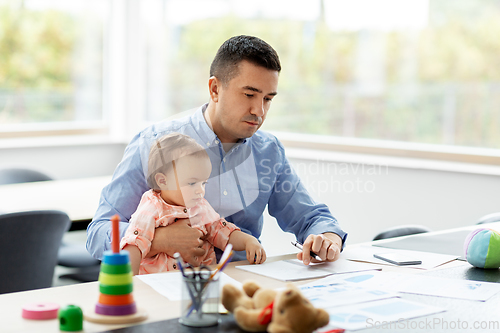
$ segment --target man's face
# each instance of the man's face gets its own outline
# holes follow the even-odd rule
[[[251,137],[261,126],[265,119],[273,98],[277,93],[279,73],[251,63],[247,61],[241,61],[238,67],[239,71],[238,75],[229,81],[226,86],[220,84],[217,86],[218,92],[216,101],[212,100],[215,104],[214,114],[209,115],[214,131],[223,143],[234,143],[241,139]]]

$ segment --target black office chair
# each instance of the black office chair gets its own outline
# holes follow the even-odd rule
[[[33,211],[4,214],[0,215],[0,229],[2,237],[0,244],[0,293],[5,293],[52,287],[54,272],[57,263],[57,256],[63,235],[69,229],[71,222],[66,213],[54,210],[46,210],[44,211]]]
[[[100,268],[100,261],[92,257],[83,246],[75,244],[67,244],[63,242],[59,251],[58,258],[58,264],[65,267],[75,268],[75,272],[60,276],[60,278],[67,278],[82,282],[97,281]],[[0,185],[54,180],[51,177],[39,171],[25,168],[8,168],[4,169],[0,169]]]
[[[496,213],[489,214],[482,217],[475,223],[477,224],[483,224],[496,222],[500,222],[500,212],[496,212]]]
[[[59,278],[64,279],[70,279],[82,282],[88,282],[97,281],[99,275],[101,262],[90,255],[86,249],[84,244],[62,244],[59,250],[58,261],[58,265],[70,268],[74,268],[76,272],[60,275]]]
[[[51,177],[39,171],[30,169],[18,168],[7,168],[0,170],[0,185],[4,185],[11,184],[31,182],[45,181],[52,180]]]
[[[387,229],[386,229],[376,235],[373,239],[374,241],[377,240],[390,238],[403,236],[415,234],[424,233],[432,231],[432,230],[422,225],[401,225]]]

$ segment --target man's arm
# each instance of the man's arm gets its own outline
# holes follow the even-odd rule
[[[280,227],[285,231],[294,233],[298,241],[303,244],[303,251],[300,259],[307,265],[311,260],[309,252],[311,250],[316,253],[324,260],[333,261],[337,259],[345,241],[347,234],[342,230],[326,205],[317,202],[311,197],[298,176],[292,168],[284,154],[284,148],[279,144],[281,156],[278,162],[281,167],[277,172],[276,178],[271,195],[268,202],[270,214],[276,218]]]
[[[110,250],[111,230],[111,225],[110,220],[116,213],[120,219],[120,233],[122,238],[128,226],[128,222],[133,212],[136,210],[141,198],[142,194],[148,190],[142,166],[141,145],[145,145],[144,141],[138,134],[126,148],[123,159],[117,167],[113,175],[112,181],[102,190],[98,209],[87,229],[87,249],[96,259],[102,259],[104,250]]]

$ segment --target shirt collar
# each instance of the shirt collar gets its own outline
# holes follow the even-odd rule
[[[204,113],[208,106],[208,102],[199,108],[194,114],[192,119],[193,121],[193,125],[201,139],[205,147],[209,147],[218,144],[214,141],[219,140],[213,131],[208,125],[204,117]]]

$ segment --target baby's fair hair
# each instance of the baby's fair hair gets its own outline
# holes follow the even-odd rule
[[[148,173],[147,182],[148,186],[154,190],[159,191],[160,189],[155,179],[156,174],[161,173],[166,175],[169,172],[173,171],[173,164],[172,162],[186,156],[195,156],[201,158],[209,158],[207,153],[204,148],[189,136],[179,133],[172,133],[166,135],[155,141],[150,150],[148,164]]]

